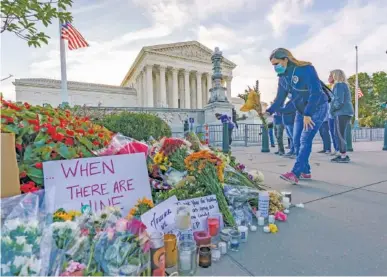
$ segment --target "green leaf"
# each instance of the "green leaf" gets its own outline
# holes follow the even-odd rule
[[[71,159],[75,157],[76,157],[76,152],[74,148],[70,148],[65,145],[66,144],[60,143],[57,151],[59,155],[66,159]]]
[[[1,115],[11,117],[14,115],[17,115],[17,112],[15,110],[9,109],[1,109]]]
[[[93,145],[87,138],[83,137],[79,137],[77,138],[79,142],[86,146],[89,150],[92,150],[93,149]]]
[[[52,147],[44,147],[41,152],[41,156],[44,161],[52,160],[51,159]]]
[[[19,134],[20,128],[18,126],[14,125],[2,125],[1,128],[3,132],[9,133],[13,133],[17,135]]]
[[[28,145],[25,149],[23,154],[23,158],[24,162],[33,162],[33,150],[31,145]]]
[[[38,169],[33,166],[31,166],[27,168],[27,176],[34,181],[34,182],[38,184],[42,184],[43,182],[43,171],[42,169]]]
[[[34,145],[39,146],[45,145],[46,142],[49,136],[48,135],[48,134],[41,132],[40,131],[34,141]]]

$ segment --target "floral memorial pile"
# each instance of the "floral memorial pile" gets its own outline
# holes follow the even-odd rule
[[[101,126],[94,124],[87,118],[74,117],[70,110],[46,106],[42,107],[8,102],[2,99],[1,116],[1,132],[14,133],[16,137],[16,153],[20,175],[20,196],[3,199],[2,203],[1,272],[2,276],[35,276],[39,275],[54,276],[110,276],[165,275],[165,266],[176,267],[180,275],[194,275],[198,264],[205,269],[229,250],[238,250],[240,243],[247,241],[247,231],[257,231],[257,224],[272,233],[279,231],[275,221],[285,221],[290,199],[275,191],[266,191],[263,174],[256,170],[249,170],[242,164],[238,163],[231,153],[223,153],[202,144],[195,133],[189,133],[186,138],[164,138],[158,141],[141,142],[113,133]],[[137,166],[146,168],[148,175],[141,180],[114,184],[114,191],[125,189],[127,194],[117,202],[112,202],[115,207],[104,206],[97,210],[87,198],[104,196],[106,190],[91,186],[82,190],[82,203],[73,210],[60,206],[53,210],[51,197],[60,191],[52,190],[52,182],[58,187],[63,180],[50,181],[50,193],[47,181],[46,162],[60,163],[64,172],[64,162],[76,159],[87,160],[89,165],[98,163],[92,160],[129,154],[145,156],[146,162]],[[137,196],[136,203],[128,199],[132,186],[150,186],[149,197]],[[120,164],[120,168],[127,168],[128,175],[133,164]],[[86,174],[97,173],[96,166]],[[110,172],[117,171],[112,162]],[[101,183],[110,176],[105,174]]]

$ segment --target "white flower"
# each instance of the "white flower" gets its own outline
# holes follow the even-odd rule
[[[32,257],[28,262],[30,270],[34,272],[35,274],[39,274],[41,269],[41,260],[38,259],[34,257]]]
[[[3,235],[2,240],[5,244],[11,244],[12,242],[11,238],[8,236],[4,236]]]
[[[10,272],[10,262],[6,263],[8,264],[1,264],[1,275],[3,275],[9,272]]]
[[[28,253],[32,253],[32,245],[28,244],[24,244],[23,251],[23,252]]]
[[[63,222],[53,222],[55,223],[51,224],[51,228],[54,230],[69,229],[74,230],[72,231],[77,230],[78,226],[79,225],[75,222],[71,221],[67,221]]]
[[[9,230],[10,231],[17,229],[18,226],[22,225],[22,223],[20,219],[18,218],[14,218],[16,219],[10,219],[5,221],[4,225],[5,229]]]
[[[37,229],[39,225],[39,221],[37,220],[32,220],[30,221],[29,221],[27,226],[26,229],[29,230]]]
[[[16,243],[20,245],[22,245],[26,243],[26,237],[24,236],[18,236],[14,237],[16,238]]]
[[[15,256],[15,258],[13,262],[13,264],[16,268],[20,268],[19,267],[26,264],[28,259],[27,257],[23,256]]]

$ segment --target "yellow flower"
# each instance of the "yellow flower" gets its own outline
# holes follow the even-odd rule
[[[167,169],[165,165],[160,165],[160,169],[166,171]]]
[[[75,217],[82,215],[81,214],[81,212],[74,210],[70,210],[68,213],[68,215],[72,217],[72,218]]]
[[[157,164],[161,164],[162,163],[164,158],[163,154],[159,152],[159,153],[156,154],[154,158],[154,162]]]
[[[278,232],[278,227],[274,224],[269,224],[269,228],[271,233],[275,233]]]

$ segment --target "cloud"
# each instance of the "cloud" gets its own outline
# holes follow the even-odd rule
[[[276,4],[272,7],[271,11],[267,17],[267,20],[271,23],[274,34],[277,37],[283,34],[291,25],[295,25],[302,24],[306,22],[305,17],[305,10],[313,4],[313,0],[278,0]]]
[[[340,68],[347,72],[347,76],[355,73],[355,45],[359,45],[359,71],[369,71],[386,70],[386,57],[385,52],[387,37],[387,6],[381,3],[385,1],[376,1],[364,6],[361,6],[355,3],[350,3],[342,9],[336,13],[336,16],[332,17],[332,22],[313,36],[298,45],[294,50],[294,55],[300,59],[312,61],[315,65],[320,77],[324,80],[326,79],[329,71],[335,68]]]

